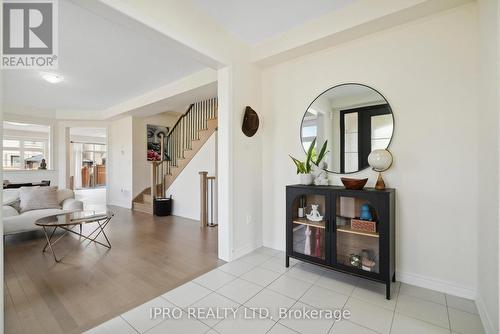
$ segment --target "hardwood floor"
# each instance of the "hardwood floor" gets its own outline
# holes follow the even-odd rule
[[[197,221],[176,217],[157,217],[112,206],[116,215],[106,229],[113,248],[108,250],[102,246],[86,242],[80,243],[77,236],[65,236],[55,247],[58,256],[63,257],[62,262],[55,263],[50,253],[41,254],[44,243],[43,235],[38,232],[5,237],[5,333],[80,333],[147,301],[224,263],[217,258],[217,228],[200,229]]]

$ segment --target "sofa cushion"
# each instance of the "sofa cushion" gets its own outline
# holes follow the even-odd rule
[[[18,216],[19,214],[19,213],[16,209],[11,206],[4,205],[2,208],[2,217],[5,218],[9,217]]]
[[[10,234],[37,229],[41,228],[34,224],[37,219],[50,216],[64,213],[68,213],[68,211],[59,209],[43,209],[39,210],[33,210],[25,212],[16,216],[8,217],[3,219],[4,234]]]
[[[57,193],[57,187],[21,187],[19,193],[21,213],[32,210],[45,209],[56,209],[60,208]]]
[[[70,198],[74,198],[74,193],[72,190],[68,189],[60,189],[58,190],[57,191],[57,196],[59,204],[62,204],[63,201]]]
[[[3,192],[3,205],[10,205],[15,202],[19,200],[19,189],[4,189]]]

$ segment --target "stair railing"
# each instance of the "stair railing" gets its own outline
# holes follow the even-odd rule
[[[192,149],[192,140],[199,139],[199,130],[208,129],[207,120],[217,118],[217,98],[213,98],[191,104],[186,112],[180,117],[167,136],[167,147],[166,151],[169,158],[164,165],[165,171],[165,175],[171,175],[171,168],[178,165],[178,160],[184,158],[184,151]]]

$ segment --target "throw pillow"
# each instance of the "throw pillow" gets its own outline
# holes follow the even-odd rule
[[[13,188],[14,189],[3,189],[3,205],[10,205],[15,202],[19,200],[19,191],[21,190],[17,189]]]
[[[21,213],[27,211],[41,209],[45,209],[60,208],[57,195],[57,187],[21,187],[19,192]]]

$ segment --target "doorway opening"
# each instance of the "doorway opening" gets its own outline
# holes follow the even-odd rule
[[[75,197],[84,203],[84,209],[96,211],[104,210],[106,206],[107,172],[107,128],[74,127],[70,129],[70,152],[70,187],[75,193]]]

